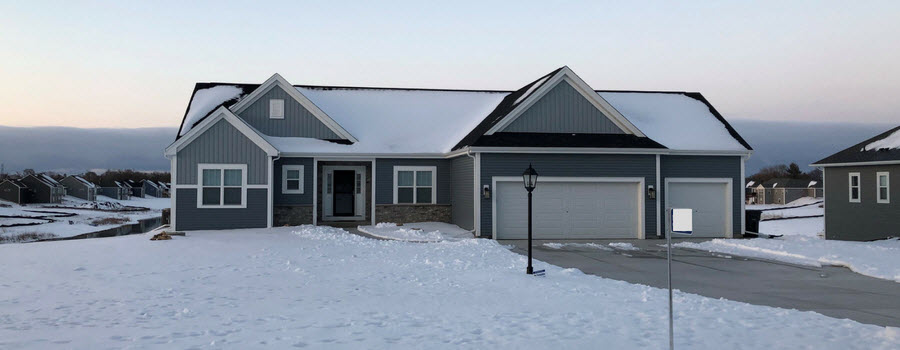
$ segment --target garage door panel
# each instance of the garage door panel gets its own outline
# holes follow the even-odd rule
[[[726,183],[716,182],[669,182],[667,203],[669,208],[688,208],[693,209],[693,237],[726,237],[729,224],[727,215],[728,199],[728,187]]]
[[[533,233],[535,238],[565,239],[616,238],[638,238],[639,216],[638,200],[639,182],[565,182],[549,181],[545,178],[534,191]],[[496,190],[497,239],[521,239],[527,237],[527,193],[519,181],[513,182],[498,182]]]

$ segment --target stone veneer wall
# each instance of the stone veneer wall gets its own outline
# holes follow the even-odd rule
[[[437,204],[376,204],[376,221],[381,222],[407,223],[416,222],[444,222],[449,223],[451,219],[451,205]]]
[[[300,205],[296,206],[274,206],[273,209],[273,226],[277,227],[284,226],[294,226],[313,223],[313,209],[312,205]]]

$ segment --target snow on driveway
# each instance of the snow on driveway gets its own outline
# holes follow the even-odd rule
[[[368,239],[336,228],[304,226],[291,228],[196,232],[168,241],[148,241],[149,234],[97,239],[0,246],[0,330],[0,348],[246,348],[431,349],[664,348],[667,344],[665,290],[597,277],[537,262],[535,268],[548,270],[544,278],[524,275],[525,258],[492,240],[474,239],[425,244]],[[676,343],[682,349],[891,349],[900,347],[900,330],[826,317],[815,313],[758,306],[682,293],[675,293]]]

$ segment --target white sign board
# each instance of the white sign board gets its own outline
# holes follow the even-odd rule
[[[679,208],[677,209],[671,209],[671,230],[675,233],[688,234],[692,234],[692,216],[693,210],[685,208]]]

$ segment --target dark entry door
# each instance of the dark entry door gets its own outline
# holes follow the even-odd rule
[[[355,171],[351,170],[335,170],[334,174],[333,215],[336,216],[354,216],[355,200]]]

